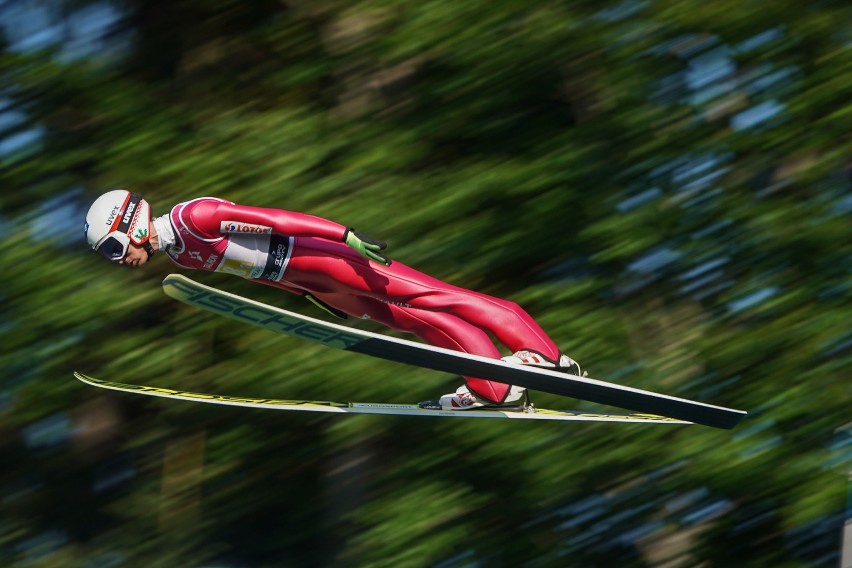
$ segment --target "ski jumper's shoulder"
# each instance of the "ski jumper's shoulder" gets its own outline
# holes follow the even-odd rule
[[[214,197],[203,197],[177,204],[171,211],[172,220],[176,227],[182,227],[192,235],[203,240],[219,239],[223,236],[220,227],[221,223],[218,222],[219,214],[219,206],[224,205],[233,205],[233,203]]]
[[[200,238],[213,239],[221,238],[226,233],[222,229],[223,212],[221,207],[234,206],[232,202],[213,197],[201,197],[176,206],[181,207],[180,216],[181,221],[194,233]]]

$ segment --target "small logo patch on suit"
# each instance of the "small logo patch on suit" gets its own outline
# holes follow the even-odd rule
[[[220,225],[220,233],[245,233],[268,234],[272,234],[272,227],[257,224],[245,223],[234,221],[222,221]]]

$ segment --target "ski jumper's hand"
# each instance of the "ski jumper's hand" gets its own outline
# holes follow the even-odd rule
[[[307,300],[321,309],[334,316],[341,319],[348,319],[348,314],[324,302],[309,292],[305,291],[302,295]]]
[[[368,259],[382,264],[389,267],[392,261],[380,252],[386,248],[387,244],[383,241],[376,240],[356,231],[352,228],[348,227],[343,236],[343,241],[353,249]]]

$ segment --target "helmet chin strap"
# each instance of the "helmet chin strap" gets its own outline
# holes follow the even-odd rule
[[[159,235],[159,231],[157,229],[154,225],[153,219],[149,219],[149,238],[140,246],[146,251],[148,256],[149,261],[156,251],[151,243],[151,239]],[[158,248],[162,248],[161,244]]]
[[[152,257],[155,251],[155,250],[148,239],[144,244],[143,242],[142,248],[147,252],[148,256],[148,261]]]

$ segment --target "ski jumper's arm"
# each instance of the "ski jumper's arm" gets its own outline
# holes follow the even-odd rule
[[[387,247],[385,242],[373,239],[348,227],[327,219],[307,214],[285,210],[238,205],[218,200],[203,200],[195,206],[190,214],[195,225],[212,235],[219,236],[229,233],[269,233],[289,237],[305,237],[318,238],[345,243],[366,258],[387,265],[392,262],[381,252]],[[197,221],[196,214],[200,217]]]
[[[205,200],[196,204],[190,213],[192,223],[198,230],[212,238],[219,237],[231,232],[268,232],[284,236],[296,236],[315,237],[342,242],[347,227],[336,222],[312,215],[278,209],[241,205],[215,200]]]

